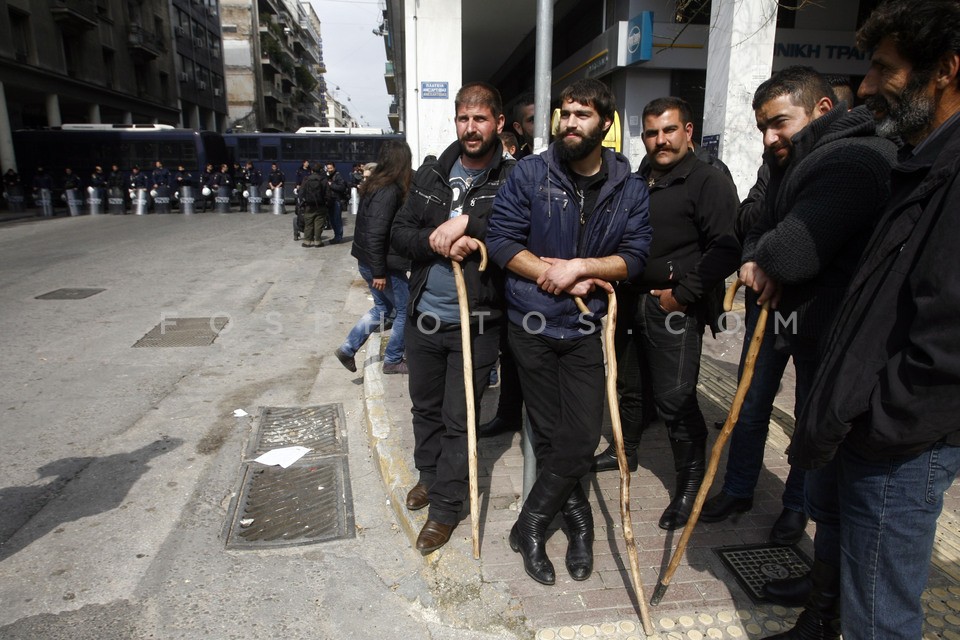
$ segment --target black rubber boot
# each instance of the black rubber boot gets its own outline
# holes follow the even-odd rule
[[[554,585],[556,577],[553,564],[547,556],[545,546],[545,534],[548,526],[567,499],[574,485],[579,483],[577,479],[558,476],[548,472],[542,472],[535,483],[523,506],[517,521],[510,532],[509,541],[511,548],[522,556],[526,573],[537,582],[548,585]]]
[[[591,471],[600,472],[619,469],[617,458],[615,445],[611,443],[604,451],[595,456]],[[638,464],[638,457],[637,453],[638,443],[629,444],[625,442],[624,447],[627,457],[628,467],[630,472],[636,471]]]
[[[786,632],[768,637],[767,640],[840,640],[840,624],[839,601],[840,577],[838,568],[819,561],[815,561],[810,576],[813,586],[804,610],[799,616],[794,627]]]
[[[698,491],[705,474],[706,465],[705,460],[705,438],[691,442],[676,440],[670,437],[670,442],[673,453],[677,475],[676,482],[676,492],[672,500],[663,513],[658,523],[660,528],[667,530],[674,530],[685,525],[691,512]]]
[[[574,580],[581,581],[588,579],[592,573],[593,567],[593,554],[592,547],[594,540],[594,525],[591,506],[579,481],[574,487],[561,510],[568,540],[568,545],[565,559],[565,563],[568,573]]]
[[[762,592],[763,596],[772,603],[789,607],[801,607],[806,603],[812,591],[813,585],[810,572],[802,576],[771,581],[763,585]]]

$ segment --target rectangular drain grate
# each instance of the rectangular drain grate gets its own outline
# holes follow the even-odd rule
[[[42,300],[75,300],[87,298],[95,295],[106,290],[102,288],[62,288],[35,297],[35,299]]]
[[[272,449],[297,445],[312,449],[310,453],[306,454],[305,459],[315,458],[342,453],[343,445],[341,428],[344,423],[341,405],[329,404],[316,406],[287,408],[281,407],[265,407],[261,409],[260,416],[259,437],[251,442],[247,457],[252,459]]]
[[[134,344],[133,347],[194,347],[211,345],[228,322],[227,317],[201,317],[197,318],[166,318]]]
[[[808,572],[812,564],[809,558],[795,546],[786,547],[769,544],[722,547],[714,550],[724,564],[734,575],[737,581],[756,604],[768,602],[762,594],[762,586],[770,581],[801,576]]]
[[[354,537],[355,528],[345,436],[341,428],[345,421],[341,404],[328,404],[318,406],[290,408],[276,407],[261,407],[257,433],[248,450],[248,461],[271,449],[292,446],[304,446],[313,450],[286,469],[247,461],[242,465],[240,488],[231,504],[226,526],[226,547],[236,549],[256,549],[293,546]]]

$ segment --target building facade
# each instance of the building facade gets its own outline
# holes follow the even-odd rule
[[[309,2],[288,0],[221,0],[226,85],[228,100],[228,129],[235,131],[293,131],[302,126],[325,126],[325,86],[320,21]]]
[[[165,124],[223,131],[226,114],[217,0],[0,0],[0,129],[0,167],[16,167],[11,131],[21,128],[56,127],[64,123]]]

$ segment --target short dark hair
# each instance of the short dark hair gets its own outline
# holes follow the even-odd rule
[[[848,108],[854,107],[854,91],[850,81],[850,76],[839,74],[825,74],[824,77],[833,90],[837,101],[842,101],[846,103]]]
[[[877,47],[883,39],[890,37],[899,54],[912,63],[914,77],[924,82],[930,79],[937,68],[941,56],[949,52],[960,53],[960,4],[955,0],[888,0],[877,7],[856,34],[857,47],[866,52]]]
[[[601,120],[608,120],[613,124],[617,107],[615,97],[608,87],[600,81],[593,79],[581,79],[566,87],[559,96],[560,104],[571,101],[586,105],[591,105],[598,113]]]
[[[691,108],[688,102],[681,98],[673,96],[668,96],[655,99],[649,102],[644,108],[642,112],[641,123],[649,116],[659,116],[671,109],[677,110],[682,124],[686,124],[692,122],[693,117]]]
[[[518,147],[518,143],[516,135],[513,133],[505,130],[498,135],[505,149],[508,147]]]
[[[463,85],[457,93],[455,99],[455,109],[458,113],[462,106],[468,105],[473,106],[484,106],[489,108],[492,112],[494,118],[498,118],[503,112],[502,100],[499,91],[491,85],[485,82],[475,81]]]
[[[825,77],[811,67],[805,66],[791,66],[780,71],[759,85],[754,95],[752,107],[755,111],[768,102],[785,95],[789,97],[793,105],[803,107],[807,113],[811,113],[821,98],[828,97],[832,103],[836,103],[836,97]]]
[[[514,99],[511,111],[512,122],[510,124],[514,122],[521,123],[523,116],[522,110],[527,106],[535,104],[535,95],[531,92],[526,92]]]

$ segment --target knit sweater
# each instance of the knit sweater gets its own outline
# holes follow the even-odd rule
[[[863,106],[849,112],[841,105],[811,122],[792,139],[793,147],[789,164],[784,168],[771,165],[771,175],[767,190],[765,210],[744,241],[743,262],[754,261],[771,277],[784,286],[778,310],[788,324],[778,332],[778,345],[818,351],[821,336],[828,329],[858,262],[866,242],[890,193],[890,171],[896,159],[896,146],[890,141],[876,136],[873,115]]]

